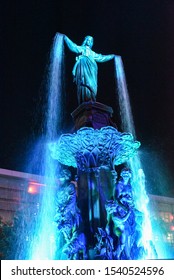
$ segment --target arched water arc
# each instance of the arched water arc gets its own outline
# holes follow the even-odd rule
[[[135,203],[135,207],[144,214],[144,218],[142,234],[142,241],[144,246],[147,250],[147,258],[154,257],[151,255],[150,242],[152,239],[152,231],[150,219],[148,211],[148,202],[149,200],[146,192],[145,179],[145,175],[142,166],[139,153],[136,154],[133,159],[131,158],[128,163],[132,171],[133,179],[133,188]],[[123,64],[122,60],[120,56],[115,56],[115,66],[116,76],[118,87],[119,104],[121,117],[121,122],[122,130],[131,133],[136,139],[136,134],[135,129],[131,107],[129,96]]]
[[[30,259],[54,259],[56,252],[56,241],[57,231],[56,226],[53,221],[55,213],[55,193],[57,185],[58,171],[59,173],[57,162],[53,160],[50,154],[48,146],[49,142],[53,141],[59,136],[60,132],[61,125],[63,120],[63,102],[62,95],[63,79],[62,75],[63,71],[63,36],[56,34],[54,39],[52,48],[50,56],[50,63],[47,82],[47,108],[45,114],[45,130],[43,150],[43,160],[41,168],[43,172],[44,178],[44,184],[43,193],[42,193],[39,205],[39,212],[35,229],[34,237],[31,243],[27,258]]]

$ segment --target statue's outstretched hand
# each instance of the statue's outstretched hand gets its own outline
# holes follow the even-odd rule
[[[119,55],[114,55],[114,58],[121,58],[121,56]]]
[[[57,32],[57,34],[62,36],[65,37],[65,34],[63,34],[59,32]]]

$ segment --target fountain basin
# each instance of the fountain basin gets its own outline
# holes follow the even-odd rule
[[[136,154],[137,150],[140,146],[140,142],[134,140],[132,134],[128,133],[123,133],[119,132],[116,128],[109,126],[98,129],[94,129],[90,127],[84,127],[79,129],[76,133],[70,134],[64,134],[55,142],[49,144],[49,148],[51,152],[51,156],[62,164],[76,168],[84,171],[89,168],[101,167],[103,166],[111,168],[115,165],[118,165],[124,163]]]

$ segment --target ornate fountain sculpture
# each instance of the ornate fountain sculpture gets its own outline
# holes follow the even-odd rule
[[[96,102],[97,90],[97,62],[104,62],[113,59],[116,55],[105,55],[97,54],[91,49],[93,45],[93,38],[90,36],[85,37],[83,44],[79,46],[74,43],[65,35],[61,35],[69,49],[77,54],[76,61],[73,71],[74,80],[77,86],[77,94],[79,106],[71,113],[75,124],[75,129],[74,133],[64,134],[59,138],[57,142],[50,143],[50,149],[52,157],[57,160],[64,166],[71,166],[77,169],[77,191],[73,183],[67,181],[58,192],[57,207],[57,212],[55,218],[59,233],[61,232],[64,238],[63,251],[67,259],[138,259],[143,258],[146,252],[141,241],[141,227],[143,214],[134,208],[134,199],[131,184],[131,170],[125,168],[121,171],[119,180],[117,180],[116,166],[126,163],[136,153],[141,143],[134,140],[132,134],[125,132],[119,132],[116,125],[112,120],[113,109],[107,105]]]

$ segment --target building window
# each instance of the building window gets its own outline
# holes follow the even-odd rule
[[[164,222],[169,223],[171,222],[171,217],[173,217],[171,213],[169,212],[160,212],[160,216]]]
[[[173,233],[168,233],[166,237],[167,241],[168,242],[172,244],[173,246],[174,244],[174,237]]]

